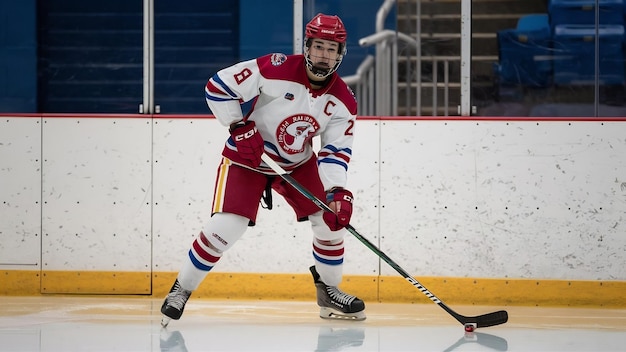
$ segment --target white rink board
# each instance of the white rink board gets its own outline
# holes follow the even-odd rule
[[[348,184],[356,199],[352,225],[365,237],[378,246],[411,274],[422,276],[596,280],[626,280],[626,240],[622,226],[626,205],[626,122],[412,120],[358,120]],[[2,238],[1,259],[8,253],[24,262],[11,266],[0,259],[0,269],[32,269],[41,254],[43,270],[178,271],[191,243],[210,215],[215,173],[228,131],[213,118],[154,118],[45,118],[41,127],[35,118],[7,118],[0,133],[1,179]],[[272,212],[261,208],[257,222],[223,258],[214,271],[253,273],[301,273],[311,263],[311,232],[308,223],[296,223],[294,213],[277,194]],[[397,275],[392,269],[350,234],[346,235],[346,274],[373,275]],[[40,145],[43,149],[42,174],[35,161]],[[43,200],[43,213],[39,217],[37,199]],[[28,234],[26,244],[19,240],[19,232]],[[36,139],[42,127],[43,145]],[[43,239],[36,233],[43,226]],[[20,210],[7,205],[20,204]]]
[[[130,118],[115,119],[107,118],[44,118],[43,137],[42,232],[42,266],[47,270],[151,271],[151,163],[151,120]]]
[[[217,137],[217,132],[210,136],[209,132],[216,127],[216,121],[205,119],[178,119],[168,120],[156,119],[154,123],[154,179],[153,254],[155,271],[177,271],[186,255],[193,240],[210,214],[212,193],[215,180],[215,168],[220,159],[219,151],[224,139]],[[227,131],[223,129],[223,133],[227,136]]]
[[[441,121],[395,122],[384,124],[382,139],[386,141],[382,149],[381,196],[382,202],[381,228],[397,228],[388,235],[383,234],[382,247],[410,272],[430,276],[497,277],[606,280],[625,280],[626,240],[622,220],[626,211],[626,143],[624,123],[596,122],[563,122]],[[384,266],[383,274],[392,274],[392,269]]]
[[[41,212],[41,119],[27,119],[1,118],[0,123],[0,266],[23,266],[28,269],[35,270],[40,268],[41,238],[40,230]]]
[[[379,216],[380,210],[379,196],[380,189],[379,178],[380,164],[378,155],[381,143],[380,136],[381,122],[377,121],[366,122],[361,121],[356,124],[352,158],[348,170],[348,183],[347,188],[352,191],[355,199],[351,223],[359,233],[375,245],[380,246],[379,228],[380,224]],[[346,234],[345,267],[346,272],[368,275],[377,275],[380,271],[380,264],[377,256],[350,234]]]

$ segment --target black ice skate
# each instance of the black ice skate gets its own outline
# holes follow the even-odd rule
[[[320,277],[314,266],[310,266],[310,270],[313,276],[315,285],[317,290],[317,302],[320,307],[320,317],[326,319],[350,320],[354,320],[358,321],[367,319],[364,311],[365,307],[363,300],[343,292],[338,288],[333,286],[329,286],[320,280]]]
[[[161,308],[161,313],[165,315],[162,319],[161,324],[164,327],[166,327],[172,319],[176,320],[180,319],[184,310],[185,305],[190,296],[192,292],[182,288],[177,278],[168,295],[167,295]]]

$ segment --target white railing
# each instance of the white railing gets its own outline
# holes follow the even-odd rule
[[[397,56],[398,50],[398,41],[401,41],[414,47],[416,44],[414,39],[406,34],[390,30],[383,30],[361,39],[358,44],[363,47],[376,45],[375,78],[375,85],[376,89],[374,109],[376,115],[380,116],[387,115],[398,115],[398,60]]]
[[[359,115],[374,115],[381,116],[398,114],[398,40],[406,43],[415,48],[417,44],[414,38],[406,34],[384,28],[384,23],[396,2],[395,0],[386,0],[377,12],[376,21],[376,33],[359,40],[359,46],[364,47],[375,45],[375,59],[369,54],[357,70],[357,74],[344,78],[348,84],[356,90],[356,97],[359,104]],[[406,83],[411,81],[407,70]]]
[[[469,63],[463,56],[458,58],[438,57],[422,57],[421,48],[420,5],[419,0],[417,6],[417,38],[394,30],[384,29],[384,23],[397,0],[385,0],[377,13],[376,20],[376,33],[358,40],[361,47],[375,46],[375,57],[372,68],[372,55],[368,56],[359,67],[356,74],[345,78],[347,82],[356,92],[360,115],[397,116],[400,107],[404,115],[422,115],[422,94],[423,88],[431,88],[432,116],[438,116],[441,111],[447,117],[449,113],[449,92],[451,87],[459,84],[449,82],[450,62],[461,61],[464,76],[460,79],[466,81],[462,88],[462,105],[468,105],[466,87],[469,80],[467,73]],[[432,82],[422,82],[421,66],[423,61],[430,61],[433,67]],[[399,53],[404,52],[403,60],[406,64],[404,76],[400,83],[398,77]],[[438,65],[443,61],[443,82],[438,82]],[[401,106],[399,106],[398,91],[400,86],[404,91],[404,98]],[[440,90],[443,90],[443,103],[439,103]],[[458,113],[462,115],[468,113],[459,106]],[[461,0],[466,4],[470,2],[466,0]],[[405,44],[399,47],[398,43]],[[463,14],[467,16],[467,10]],[[412,50],[415,54],[411,55]]]
[[[355,90],[355,94],[357,101],[358,114],[366,116],[371,115],[375,115],[374,107],[375,95],[374,57],[372,55],[368,55],[362,63],[358,67],[355,75],[343,77],[343,80],[351,87]]]

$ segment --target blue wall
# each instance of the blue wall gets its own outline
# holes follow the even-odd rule
[[[36,112],[37,106],[37,54],[36,31],[36,0],[7,1],[3,0],[0,3],[0,112]]]
[[[142,97],[141,7],[135,2],[129,2],[133,10],[128,14],[122,11],[122,2],[95,3],[63,0],[46,1],[26,0],[16,1],[0,0],[0,112],[59,112],[136,113]],[[196,34],[183,40],[176,39],[170,42],[181,45],[197,37],[194,52],[185,52],[167,47],[171,35],[168,26],[175,23],[164,19],[180,17],[180,5],[168,12],[169,2],[157,1],[159,15],[156,40],[156,103],[161,104],[163,113],[208,113],[203,101],[202,87],[211,74],[219,69],[239,61],[275,52],[293,53],[293,0],[276,0],[270,1],[241,0],[230,4],[238,18],[229,18],[224,12],[201,6],[196,7],[197,15],[204,14],[211,18],[193,16],[187,20]],[[340,15],[348,31],[348,52],[339,70],[340,75],[352,75],[367,54],[374,54],[374,48],[361,48],[358,44],[359,39],[374,33],[376,14],[384,0],[304,0],[303,25],[318,12]],[[93,63],[92,59],[80,59],[89,53],[86,48],[97,46],[98,41],[88,39],[74,43],[68,36],[90,36],[79,29],[84,28],[109,30],[113,27],[121,27],[122,37],[115,40],[102,55],[96,57],[98,62],[121,62],[125,67],[132,64],[131,79],[119,77],[121,71],[116,67],[112,72],[95,77],[92,69],[86,70],[84,64]],[[87,17],[80,23],[81,14],[86,13],[99,18],[111,14],[111,8],[126,15],[113,22],[91,23]],[[98,90],[81,84],[80,77],[87,81],[101,79]],[[114,49],[133,39],[133,47],[120,53]],[[395,29],[395,10],[388,18],[385,28]],[[178,66],[187,66],[187,71],[175,70]],[[67,21],[69,17],[79,19],[77,23]],[[131,35],[124,35],[123,30],[130,31]],[[63,67],[67,72],[63,72],[57,67]],[[128,57],[120,58],[123,52]],[[216,28],[203,28],[210,25]]]

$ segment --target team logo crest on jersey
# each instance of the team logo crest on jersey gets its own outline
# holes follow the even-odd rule
[[[319,123],[312,116],[306,115],[294,115],[283,120],[279,125],[277,131],[277,141],[281,148],[288,154],[294,154],[303,152],[306,145],[311,142],[312,139],[320,128]]]
[[[271,55],[270,61],[273,66],[278,66],[284,63],[287,59],[286,55],[281,53],[275,53]]]

